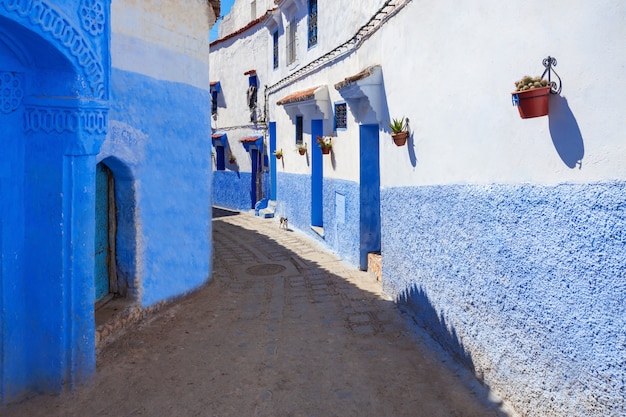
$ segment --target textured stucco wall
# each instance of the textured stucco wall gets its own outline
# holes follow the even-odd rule
[[[113,69],[112,76],[113,81],[111,115],[112,122],[125,125],[124,139],[139,161],[124,161],[128,155],[114,153],[131,171],[134,178],[137,235],[118,236],[119,248],[136,245],[139,268],[135,280],[138,294],[143,305],[147,306],[190,290],[204,282],[209,278],[210,242],[210,152],[208,112],[198,112],[198,108],[209,101],[208,92],[188,85],[157,80],[141,75]],[[125,239],[137,239],[133,244]],[[114,175],[117,167],[111,166]]]
[[[564,184],[556,186],[506,185],[478,186],[442,186],[386,189],[382,197],[384,290],[402,300],[408,299],[420,319],[433,330],[440,341],[471,364],[488,385],[494,387],[524,415],[617,416],[626,414],[626,333],[626,282],[624,278],[624,255],[626,248],[626,184],[622,182],[584,185]]]
[[[353,265],[359,265],[359,251],[360,243],[359,230],[360,202],[359,184],[351,181],[325,179],[323,184],[324,208],[324,238],[325,244],[336,252],[345,260]]]
[[[84,278],[94,277],[95,157],[107,130],[108,71],[109,57],[107,27],[109,19],[107,0],[84,2],[78,1],[54,2],[42,1],[0,1],[0,141],[3,150],[0,159],[0,407],[38,392],[59,392],[65,386],[78,384],[95,372],[94,307],[93,281]]]
[[[213,204],[221,207],[239,210],[251,210],[251,197],[250,193],[251,185],[251,172],[241,172],[225,170],[226,171],[213,171]]]
[[[122,181],[123,191],[128,199],[120,201],[134,211],[132,219],[122,218],[126,224],[125,233],[117,233],[118,248],[129,249],[127,253],[119,253],[118,262],[130,281],[141,304],[145,306],[179,295],[199,286],[209,278],[211,253],[210,242],[211,161],[210,150],[210,102],[208,68],[208,31],[212,22],[212,13],[206,1],[192,0],[182,3],[173,1],[113,2],[111,9],[112,17],[111,49],[112,63],[112,94],[110,120],[114,128],[108,136],[99,159],[113,161],[111,168],[117,181]],[[134,204],[126,200],[135,197]],[[134,262],[129,255],[135,254]]]
[[[323,185],[323,200],[324,244],[354,265],[359,265],[359,187],[357,183],[339,180],[325,179]],[[277,216],[286,216],[289,220],[289,225],[297,228],[311,236],[320,240],[320,236],[311,230],[311,175],[279,173],[277,177],[278,192],[277,197],[278,202],[277,211]],[[339,202],[343,201],[343,206],[337,210],[337,194],[341,195]],[[337,211],[341,215],[338,220]]]

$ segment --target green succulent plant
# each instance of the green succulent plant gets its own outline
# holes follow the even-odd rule
[[[535,88],[539,88],[548,86],[548,81],[539,77],[535,77],[525,76],[520,80],[516,82],[515,81],[516,91],[524,91]]]
[[[389,123],[389,127],[391,131],[395,134],[403,132],[408,130],[408,125],[407,121],[405,117],[400,118],[402,119],[392,119]]]

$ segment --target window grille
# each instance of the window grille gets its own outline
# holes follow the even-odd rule
[[[317,36],[318,32],[317,19],[318,13],[317,0],[309,0],[308,7],[308,47],[316,46],[318,37]]]
[[[277,69],[279,65],[279,55],[278,57],[279,51],[278,43],[279,37],[277,29],[273,34],[273,69]]]
[[[335,103],[335,129],[347,129],[347,103]]]
[[[215,116],[217,115],[218,105],[218,92],[215,90],[214,89],[211,93],[211,99],[212,97],[211,104],[211,113],[214,117]]]
[[[295,20],[292,20],[289,24],[287,34],[287,65],[291,64],[295,61],[296,57],[296,30],[297,26]]]
[[[303,116],[296,116],[296,145],[300,145],[303,144]]]

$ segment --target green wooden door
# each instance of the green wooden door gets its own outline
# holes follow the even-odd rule
[[[96,208],[95,213],[96,217],[95,246],[95,269],[94,273],[95,283],[95,299],[97,301],[108,295],[109,291],[109,187],[109,181],[110,171],[104,164],[99,163],[96,168]]]

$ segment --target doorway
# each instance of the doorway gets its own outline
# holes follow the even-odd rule
[[[381,246],[380,190],[379,134],[379,128],[378,124],[360,125],[360,237],[359,264],[361,270],[367,270],[367,257],[369,252],[380,252]]]
[[[95,229],[95,255],[94,278],[95,296],[96,306],[105,302],[117,291],[117,282],[115,257],[116,213],[115,190],[114,178],[111,170],[101,161],[96,167],[96,174]]]
[[[318,227],[323,227],[323,157],[321,149],[319,146],[311,146],[312,158],[311,183],[311,226]],[[323,120],[321,119],[311,120],[311,130],[312,144],[316,143],[316,138],[319,136],[323,136]]]

